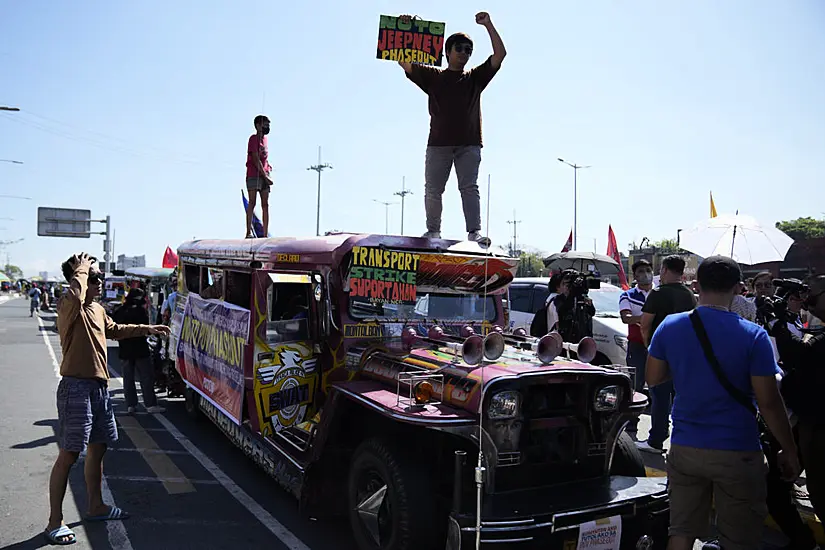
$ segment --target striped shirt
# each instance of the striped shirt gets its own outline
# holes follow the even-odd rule
[[[641,316],[643,307],[649,292],[634,286],[634,287],[621,293],[619,300],[619,312],[629,310],[633,316]],[[628,327],[628,341],[644,344],[644,342],[639,324],[630,324]]]

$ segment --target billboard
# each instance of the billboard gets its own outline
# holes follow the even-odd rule
[[[89,210],[43,207],[38,207],[37,224],[37,236],[56,237],[89,238],[91,234],[91,211]]]

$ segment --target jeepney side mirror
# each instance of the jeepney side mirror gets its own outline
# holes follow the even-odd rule
[[[317,305],[319,311],[320,325],[321,332],[324,337],[329,336],[329,326],[328,317],[330,313],[324,302],[324,296],[323,279],[319,273],[314,273],[312,278],[313,282],[312,286],[313,298]]]

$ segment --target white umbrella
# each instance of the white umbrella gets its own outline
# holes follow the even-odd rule
[[[699,223],[689,230],[681,232],[680,247],[703,257],[718,255],[727,256],[742,264],[749,265],[783,260],[794,240],[774,226],[764,226],[751,216],[735,214],[723,214],[706,220]]]

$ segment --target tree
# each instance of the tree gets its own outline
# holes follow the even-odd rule
[[[661,239],[663,240],[656,241],[652,243],[652,246],[658,249],[663,252],[670,252],[674,253],[678,252],[680,248],[679,245],[675,239]]]
[[[517,277],[538,277],[542,275],[542,271],[544,267],[543,256],[540,252],[522,252],[519,257],[519,264],[517,272]]]
[[[800,240],[825,237],[825,220],[820,220],[810,217],[801,217],[795,220],[776,222],[775,227],[782,231],[795,240]]]
[[[18,266],[7,264],[4,270],[7,276],[12,279],[19,279],[23,277],[23,272]]]

